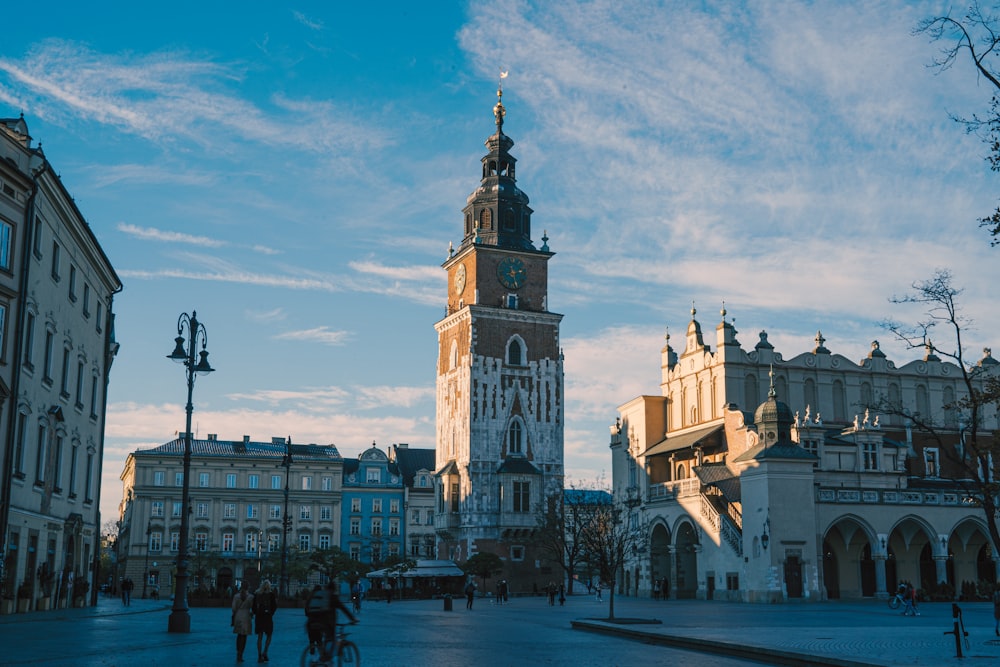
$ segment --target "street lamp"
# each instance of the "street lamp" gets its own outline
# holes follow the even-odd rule
[[[291,445],[291,440],[289,435],[286,440],[286,451],[281,464],[285,469],[286,474],[284,492],[284,515],[282,523],[282,538],[280,572],[280,595],[286,599],[288,596],[288,537],[291,527],[291,518],[289,515],[289,487],[290,467],[292,462]]]
[[[149,520],[147,524],[146,537],[146,549],[144,569],[144,577],[142,599],[146,599],[147,586],[149,577],[148,561],[150,547],[149,549],[151,534],[151,520]]]
[[[189,316],[183,312],[178,318],[175,350],[167,357],[184,365],[186,369],[187,388],[186,427],[184,438],[182,501],[182,509],[173,605],[168,621],[168,632],[190,633],[190,618],[187,601],[187,586],[189,578],[187,555],[189,523],[189,514],[186,510],[190,501],[189,477],[192,452],[192,420],[193,406],[192,399],[195,378],[197,374],[207,374],[214,370],[208,362],[207,341],[207,332],[203,324],[199,323],[196,317],[196,310]],[[194,362],[199,340],[201,345],[198,363]],[[186,330],[189,335],[186,349],[184,335]]]

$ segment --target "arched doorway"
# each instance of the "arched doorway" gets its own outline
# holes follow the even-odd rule
[[[232,570],[229,566],[219,568],[216,579],[216,586],[220,594],[227,594],[233,590],[234,579]]]
[[[871,545],[866,543],[861,551],[861,555],[859,564],[859,568],[861,579],[861,587],[862,597],[874,597],[876,590],[876,586],[875,563],[872,557],[871,549]]]
[[[650,570],[651,584],[655,586],[659,585],[659,591],[655,592],[653,597],[668,598],[671,587],[672,571],[670,553],[670,537],[667,528],[660,523],[653,527],[650,539]]]
[[[828,529],[823,542],[823,568],[824,584],[828,599],[871,597],[875,594],[875,565],[871,555],[871,529],[856,517],[848,516],[840,519]]]
[[[696,533],[690,523],[685,522],[677,529],[676,556],[676,598],[681,599],[694,599],[697,595],[698,586],[697,553],[696,549],[698,545]]]

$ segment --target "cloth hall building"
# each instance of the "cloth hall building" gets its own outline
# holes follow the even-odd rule
[[[669,338],[661,353],[662,380],[659,395],[640,395],[619,407],[619,418],[610,430],[615,497],[625,499],[645,534],[644,546],[620,573],[618,584],[627,595],[650,595],[654,588],[670,597],[762,602],[883,596],[901,581],[946,598],[980,582],[996,582],[1000,563],[992,547],[982,509],[972,506],[938,444],[928,433],[908,428],[902,417],[877,413],[868,406],[895,404],[933,418],[950,443],[958,442],[963,432],[962,415],[947,408],[966,394],[959,367],[939,359],[930,346],[922,357],[898,366],[873,341],[869,355],[857,362],[830,351],[819,333],[813,349],[786,360],[768,341],[764,331],[752,350],[744,350],[725,314],[716,328],[715,350],[709,347],[693,310],[681,351],[674,351]],[[974,367],[978,380],[1000,375],[1000,365],[987,350]],[[987,406],[980,428],[985,434],[998,428],[997,405]]]

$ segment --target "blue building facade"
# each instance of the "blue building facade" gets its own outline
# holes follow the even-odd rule
[[[345,459],[343,469],[342,492],[341,548],[354,559],[377,567],[389,557],[404,555],[405,529],[404,482],[397,463],[390,460],[388,454],[377,448],[374,441],[372,447],[361,453],[357,459]]]

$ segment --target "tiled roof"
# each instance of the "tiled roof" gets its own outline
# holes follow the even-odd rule
[[[432,449],[396,448],[394,452],[400,473],[406,486],[412,486],[415,473],[419,470],[424,469],[430,471],[434,471],[436,451]]]
[[[286,454],[286,444],[254,442],[194,439],[192,443],[192,456],[204,456],[270,458],[281,460]],[[291,445],[292,460],[340,460],[341,456],[335,445]],[[137,450],[134,455],[180,456],[184,454],[185,444],[183,439],[179,438],[151,449]]]

